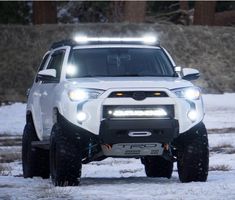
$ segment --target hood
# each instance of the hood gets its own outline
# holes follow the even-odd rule
[[[123,88],[121,89],[132,88],[160,88],[173,89],[192,86],[193,84],[190,82],[177,77],[95,77],[93,78],[82,78],[70,79],[65,82],[70,84],[70,86],[72,85],[76,87],[83,88],[100,89],[105,90],[117,88]]]

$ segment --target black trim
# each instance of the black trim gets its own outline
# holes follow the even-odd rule
[[[164,143],[169,143],[173,141],[173,139],[177,137],[179,133],[179,128],[178,121],[174,119],[135,119],[131,120],[103,120],[101,123],[100,130],[100,134],[99,132],[101,143],[107,144],[124,143],[141,143],[150,142],[155,143],[153,142]],[[133,137],[129,136],[128,133],[131,131],[148,131],[152,133],[153,134],[149,136]]]
[[[109,98],[132,98],[138,100],[142,100],[148,97],[156,97],[154,98],[163,97],[168,97],[167,93],[163,91],[114,91],[116,92],[112,92],[108,97]],[[144,98],[140,99],[134,97],[138,96],[138,93],[143,93]],[[155,93],[159,93],[159,95],[155,95]],[[123,94],[119,96],[118,94],[119,94],[121,93]]]
[[[52,44],[50,49],[54,49],[65,46],[75,46],[76,44],[76,42],[74,40],[70,39],[67,39],[63,40],[56,42]]]
[[[196,73],[192,74],[189,74],[185,76],[182,77],[182,79],[187,80],[189,81],[198,79],[200,77],[200,73]]]
[[[82,137],[84,145],[85,144],[88,144],[92,138],[92,140],[98,140],[98,136],[94,134],[91,132],[87,131],[87,130],[73,124],[66,119],[58,112],[57,117],[58,123],[60,124],[61,128],[65,130],[66,134],[66,136],[70,138],[70,139],[74,141],[75,140],[80,140]]]
[[[176,147],[177,148],[181,148],[185,146],[186,145],[193,143],[195,139],[197,139],[202,136],[201,135],[200,131],[198,131],[200,128],[205,126],[203,122],[201,121],[190,129],[183,133],[179,134],[179,136],[173,141],[172,145]]]
[[[37,81],[42,81],[42,83],[58,83],[59,82],[58,78],[50,76],[51,75],[42,75],[38,74],[36,78]]]
[[[65,131],[62,131],[66,133],[66,137],[69,137],[71,142],[74,142],[82,140],[81,145],[82,143],[82,149],[86,150],[90,143],[95,144],[105,144],[128,143],[137,143],[150,142],[169,143],[173,141],[173,139],[177,137],[179,133],[179,125],[177,120],[173,119],[139,119],[127,120],[129,119],[123,120],[105,120],[101,121],[99,135],[96,135],[80,127],[73,124],[66,119],[58,112],[58,121],[61,127]],[[152,133],[152,136],[142,137],[131,137],[128,135],[129,131],[148,131]]]
[[[74,144],[74,143],[78,145],[82,151],[82,158],[86,158],[89,160],[96,154],[101,151],[101,149],[99,145],[99,137],[91,132],[87,131],[87,130],[73,124],[66,119],[58,112],[57,117],[57,122],[59,123],[63,133],[64,133],[64,136],[67,137],[69,142]]]

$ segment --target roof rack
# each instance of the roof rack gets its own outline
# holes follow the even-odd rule
[[[64,46],[73,46],[77,44],[74,40],[70,39],[64,39],[66,40],[62,40],[58,42],[56,42],[52,44],[50,49],[53,49],[58,48]]]

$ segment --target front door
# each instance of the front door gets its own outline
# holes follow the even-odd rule
[[[61,69],[63,62],[65,53],[65,49],[59,49],[61,50],[57,50],[52,53],[48,64],[46,68],[47,69],[55,69],[56,71],[56,78],[55,78],[50,81],[43,81],[40,88],[41,97],[40,100],[41,109],[41,113],[43,128],[43,137],[47,137],[50,135],[52,126],[53,126],[53,112],[54,98],[56,90],[56,86],[57,88],[60,81]]]
[[[36,76],[36,78],[32,87],[30,90],[29,102],[31,102],[27,105],[31,108],[28,109],[32,111],[33,120],[34,122],[34,126],[36,130],[37,134],[40,138],[41,140],[43,133],[43,126],[41,113],[41,109],[40,100],[42,95],[41,94],[42,81],[40,81]],[[44,69],[46,66],[48,62],[50,53],[46,53],[39,67],[38,72]]]

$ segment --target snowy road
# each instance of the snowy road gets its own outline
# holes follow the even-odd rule
[[[145,175],[143,166],[138,159],[117,159],[109,158],[101,162],[94,162],[83,166],[82,182],[79,187],[68,187],[62,188],[53,186],[50,180],[44,180],[39,178],[29,179],[23,179],[20,158],[20,136],[3,136],[3,134],[20,135],[24,122],[24,114],[25,104],[16,104],[9,106],[0,107],[0,199],[61,199],[91,199],[93,200],[104,199],[108,200],[113,199],[139,199],[164,199],[174,200],[195,199],[205,200],[235,199],[235,116],[235,94],[226,94],[222,95],[204,95],[205,102],[207,113],[205,120],[206,125],[210,130],[209,138],[210,146],[210,171],[207,183],[187,183],[183,184],[179,182],[177,171],[175,165],[173,176],[169,181],[169,179],[147,178]]]
[[[65,188],[53,187],[50,180],[44,180],[39,178],[29,179],[24,179],[20,176],[22,175],[20,162],[17,162],[9,164],[13,169],[10,176],[0,176],[0,199],[80,199],[104,199],[108,200],[113,199],[117,200],[122,199],[183,199],[211,199],[211,200],[228,198],[231,199],[235,199],[235,154],[230,154],[223,152],[213,152],[215,148],[221,145],[228,144],[232,145],[229,148],[234,151],[234,146],[235,133],[230,133],[225,136],[222,134],[214,134],[210,135],[210,140],[215,139],[215,143],[211,143],[211,148],[210,167],[212,171],[209,172],[209,177],[207,183],[189,183],[183,184],[179,182],[176,167],[174,171],[173,176],[170,180],[162,178],[149,178],[145,177],[144,170],[142,165],[139,160],[133,159],[114,159],[110,158],[100,162],[94,162],[83,166],[82,185],[78,187],[67,187]],[[233,138],[233,142],[229,143],[229,138]],[[219,142],[221,136],[223,140]]]
[[[92,199],[97,200],[102,199],[109,200],[116,199],[114,200],[127,199],[136,199],[140,200],[147,199],[180,200],[191,199],[210,200],[235,199],[235,190],[234,192],[235,185],[234,180],[235,174],[233,170],[228,172],[211,172],[207,183],[191,183],[185,184],[179,183],[176,173],[175,172],[170,180],[166,179],[154,179],[143,177],[135,177],[123,178],[119,177],[115,178],[105,178],[101,177],[95,178],[84,178],[81,186],[77,187],[70,187],[62,188],[54,187],[47,181],[35,178],[30,180],[16,177],[0,177],[0,199],[63,199]]]

